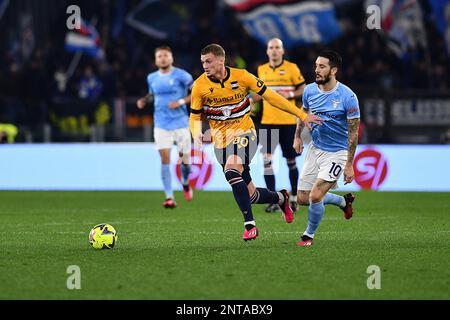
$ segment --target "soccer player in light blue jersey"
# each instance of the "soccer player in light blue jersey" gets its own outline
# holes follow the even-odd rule
[[[358,139],[358,133],[360,113],[358,100],[356,95],[350,88],[336,80],[336,74],[342,63],[342,58],[335,51],[322,51],[315,62],[315,68],[316,82],[306,86],[303,93],[303,108],[307,111],[324,119],[321,126],[313,125],[311,133],[312,141],[309,145],[300,176],[298,199],[300,205],[309,205],[308,212],[308,225],[300,240],[297,244],[301,246],[311,246],[314,236],[325,212],[324,204],[332,204],[340,207],[344,212],[344,218],[351,219],[353,212],[352,204],[356,196],[350,193],[340,196],[329,192],[329,190],[336,187],[337,181],[343,172],[345,184],[352,182],[354,178],[353,162]],[[298,121],[293,147],[299,153],[303,152],[303,143],[300,135],[304,125]]]
[[[174,59],[170,47],[166,46],[155,48],[155,63],[159,70],[149,74],[147,78],[149,92],[145,97],[138,100],[137,103],[138,108],[142,109],[148,103],[154,101],[154,134],[156,146],[160,153],[162,166],[161,169],[161,175],[164,187],[166,198],[163,204],[165,208],[176,208],[176,204],[171,183],[170,160],[170,155],[173,144],[176,144],[181,162],[182,181],[184,197],[187,201],[191,201],[193,197],[193,192],[189,185],[188,180],[191,168],[191,162],[190,158],[191,148],[191,138],[189,128],[189,115],[185,104],[190,102],[190,92],[193,82],[192,76],[184,70],[173,66]]]

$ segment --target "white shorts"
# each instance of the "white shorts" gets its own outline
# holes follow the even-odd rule
[[[315,148],[311,142],[308,147],[307,152],[301,172],[300,176],[300,180],[298,188],[299,190],[310,191],[318,178],[330,182],[336,182],[333,188],[337,188],[337,181],[343,173],[347,159],[348,150],[342,150],[335,152],[327,152]]]
[[[154,135],[156,146],[158,150],[165,149],[171,149],[174,143],[176,144],[178,151],[184,153],[182,154],[190,155],[191,145],[191,136],[189,128],[183,128],[172,130],[166,130],[159,128],[154,128]]]

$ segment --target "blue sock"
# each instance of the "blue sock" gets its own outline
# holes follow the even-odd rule
[[[189,181],[189,176],[191,168],[191,165],[189,164],[183,164],[182,162],[181,166],[182,178],[182,185],[184,186],[188,185]]]
[[[254,222],[254,218],[253,218],[250,200],[248,189],[246,184],[242,178],[241,172],[233,169],[229,169],[224,172],[227,180],[232,188],[234,197],[236,202],[242,213],[244,217],[245,222]],[[251,229],[250,223],[245,227]]]
[[[171,178],[170,165],[168,164],[163,164],[162,167],[161,172],[161,176],[165,192],[166,196],[166,198],[173,198],[173,192],[171,184]]]
[[[341,207],[345,206],[345,200],[343,196],[338,195],[331,193],[327,193],[324,198],[323,203],[326,204],[332,204]]]
[[[310,203],[308,210],[308,226],[306,230],[305,234],[311,237],[312,238],[318,227],[323,217],[325,210],[324,203],[325,202],[321,201],[317,203]]]

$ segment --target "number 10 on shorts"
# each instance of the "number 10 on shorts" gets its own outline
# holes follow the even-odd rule
[[[338,164],[335,163],[337,162],[332,162],[332,165],[330,170],[329,173],[330,174],[334,175],[337,179],[338,178],[340,173],[341,173],[342,169],[342,167]]]

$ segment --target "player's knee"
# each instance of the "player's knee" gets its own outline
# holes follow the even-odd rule
[[[242,175],[240,171],[232,168],[224,170],[224,174],[226,179],[231,186],[235,184],[243,181]]]
[[[191,156],[187,153],[180,152],[180,158],[182,162],[182,163],[187,165],[191,164],[190,157]]]
[[[273,175],[272,160],[272,159],[271,155],[266,154],[264,155],[263,155],[264,173],[266,175]]]
[[[297,169],[296,161],[295,158],[288,158],[290,159],[286,159],[287,165],[289,169],[289,170],[293,170]]]
[[[264,154],[263,157],[263,163],[265,168],[271,168],[272,166],[272,158],[271,154]]]
[[[317,203],[323,200],[323,196],[320,192],[316,190],[312,190],[310,193],[309,198],[309,202],[312,203]]]
[[[166,152],[160,152],[161,163],[164,164],[170,164],[170,153]]]
[[[224,172],[231,170],[234,170],[240,172],[242,175],[243,170],[243,166],[235,163],[227,163],[224,167]]]
[[[243,161],[240,156],[234,154],[227,157],[226,156],[225,169],[232,168],[239,169],[240,167],[240,170],[242,173]]]
[[[297,201],[300,205],[304,205],[305,206],[309,205],[309,193],[305,191],[299,191],[297,194]]]

